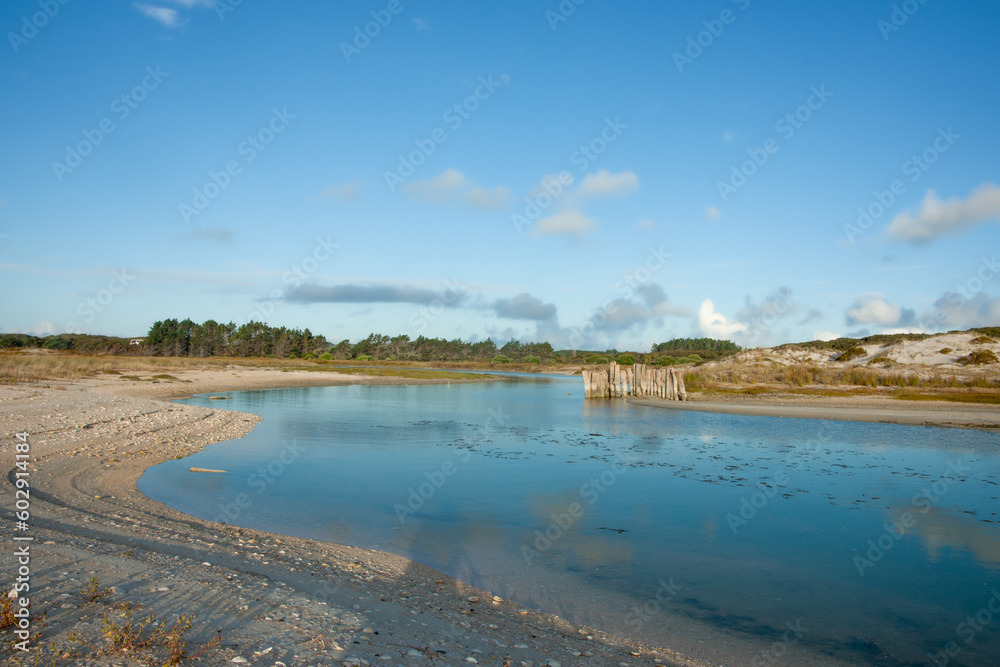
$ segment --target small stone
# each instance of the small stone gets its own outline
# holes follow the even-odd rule
[[[480,598],[477,596],[469,596],[468,601],[472,603],[476,603],[480,601]]]
[[[369,627],[365,627],[362,632],[368,634],[377,634],[373,627]]]
[[[231,663],[242,664],[248,663],[248,659],[241,657],[243,656],[236,656],[230,660]]]
[[[407,653],[408,656],[419,657],[423,656],[422,655],[420,651],[414,649],[410,649]]]
[[[478,664],[478,660],[475,658],[471,656],[465,658],[465,662],[476,664]]]

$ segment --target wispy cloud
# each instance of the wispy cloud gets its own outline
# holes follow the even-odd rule
[[[529,197],[539,197],[548,189],[544,187],[547,182],[551,187],[554,181],[569,184],[560,186],[567,188],[567,193],[557,197],[559,208],[549,216],[539,219],[530,231],[530,235],[535,237],[553,235],[573,236],[579,238],[598,228],[597,222],[586,215],[582,209],[583,203],[588,199],[627,196],[635,193],[639,187],[639,178],[634,172],[624,171],[616,174],[604,169],[585,176],[574,191],[568,191],[573,182],[572,176],[566,182],[558,175],[548,175],[529,193]]]
[[[345,284],[330,286],[311,284],[304,284],[285,291],[284,298],[291,303],[409,303],[423,305],[428,305],[440,298],[440,292],[435,290],[385,285],[371,285]]]
[[[166,28],[178,28],[186,22],[180,18],[177,10],[165,7],[138,3],[134,5],[139,11],[148,17],[154,19]]]
[[[961,233],[990,220],[1000,220],[1000,186],[990,183],[984,183],[975,190],[965,199],[957,199],[941,200],[934,190],[928,190],[918,209],[912,213],[908,210],[896,216],[889,225],[889,235],[894,238],[915,243],[925,243],[943,236]]]
[[[235,235],[231,230],[225,229],[209,229],[195,229],[179,239],[183,241],[212,241],[220,243],[231,243],[234,239]]]
[[[415,201],[432,204],[448,204],[461,203],[472,207],[499,210],[506,208],[509,194],[507,188],[500,186],[488,189],[478,185],[472,180],[456,169],[448,169],[433,178],[401,185],[399,189],[404,194]]]
[[[325,198],[335,198],[345,203],[355,203],[360,200],[360,193],[362,185],[360,180],[354,179],[337,185],[329,186],[323,190],[322,195]]]
[[[514,297],[496,300],[493,304],[493,310],[498,316],[511,319],[519,319],[539,321],[552,319],[556,317],[557,311],[555,304],[543,302],[527,293],[522,293]]]
[[[558,212],[551,216],[540,219],[530,232],[531,236],[561,235],[581,237],[598,228],[597,223],[589,218],[577,208]]]
[[[137,3],[133,5],[144,15],[155,20],[167,28],[178,28],[187,22],[180,14],[178,10],[159,4]],[[204,9],[211,9],[214,5],[214,0],[167,0],[167,4],[177,5],[185,9],[199,8]]]
[[[634,172],[624,171],[617,174],[613,174],[607,170],[601,170],[596,173],[585,176],[574,195],[575,201],[579,202],[586,198],[597,197],[613,197],[631,195],[639,189],[639,178]]]
[[[713,206],[707,206],[704,211],[705,219],[708,220],[713,220],[718,219],[721,215],[721,211],[717,207]]]

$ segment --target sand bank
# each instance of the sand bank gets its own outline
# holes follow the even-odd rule
[[[136,605],[135,620],[151,615],[171,623],[181,613],[193,617],[193,627],[185,636],[191,652],[221,632],[221,643],[207,652],[198,664],[311,665],[660,665],[709,665],[667,649],[645,646],[512,604],[409,560],[385,553],[283,536],[195,519],[152,500],[137,491],[136,482],[148,466],[194,453],[209,444],[246,435],[260,419],[254,415],[164,402],[166,397],[227,390],[329,384],[394,382],[393,378],[346,377],[264,370],[178,372],[178,382],[129,381],[114,377],[51,385],[0,387],[0,419],[8,484],[14,479],[14,433],[27,432],[30,446],[31,517],[24,535],[31,535],[31,611],[35,615],[32,654],[17,653],[5,641],[0,657],[4,663],[45,664],[146,665],[165,659],[166,648],[134,654],[109,654],[102,632],[102,615],[121,622],[117,603]],[[113,593],[102,601],[89,601],[79,592],[94,576]],[[5,577],[14,578],[13,548],[7,545],[2,558]],[[1,495],[6,516],[14,510],[13,493]]]
[[[985,404],[967,404],[944,401],[907,401],[878,396],[840,397],[797,395],[788,395],[772,397],[728,397],[724,399],[714,399],[694,394],[689,401],[668,401],[657,399],[637,398],[629,399],[629,403],[667,409],[722,413],[752,416],[890,423],[938,427],[955,427],[1000,430],[1000,406]]]

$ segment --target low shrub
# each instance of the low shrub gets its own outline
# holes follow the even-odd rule
[[[842,362],[846,362],[866,356],[867,352],[861,346],[853,346],[841,354],[836,360]]]
[[[1000,360],[992,350],[977,350],[964,357],[960,358],[957,362],[963,365],[982,365],[1000,363]]]

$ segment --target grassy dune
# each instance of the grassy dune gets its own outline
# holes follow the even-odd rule
[[[145,357],[94,355],[60,352],[30,352],[0,351],[0,385],[66,379],[79,379],[104,374],[121,376],[123,380],[132,381],[156,379],[173,379],[170,373],[199,370],[223,370],[227,368],[263,368],[292,371],[297,370],[346,374],[359,374],[422,379],[469,379],[467,374],[409,366],[382,368],[380,364],[373,364],[332,361],[211,357],[207,358],[177,357]],[[335,366],[351,366],[339,369]]]

